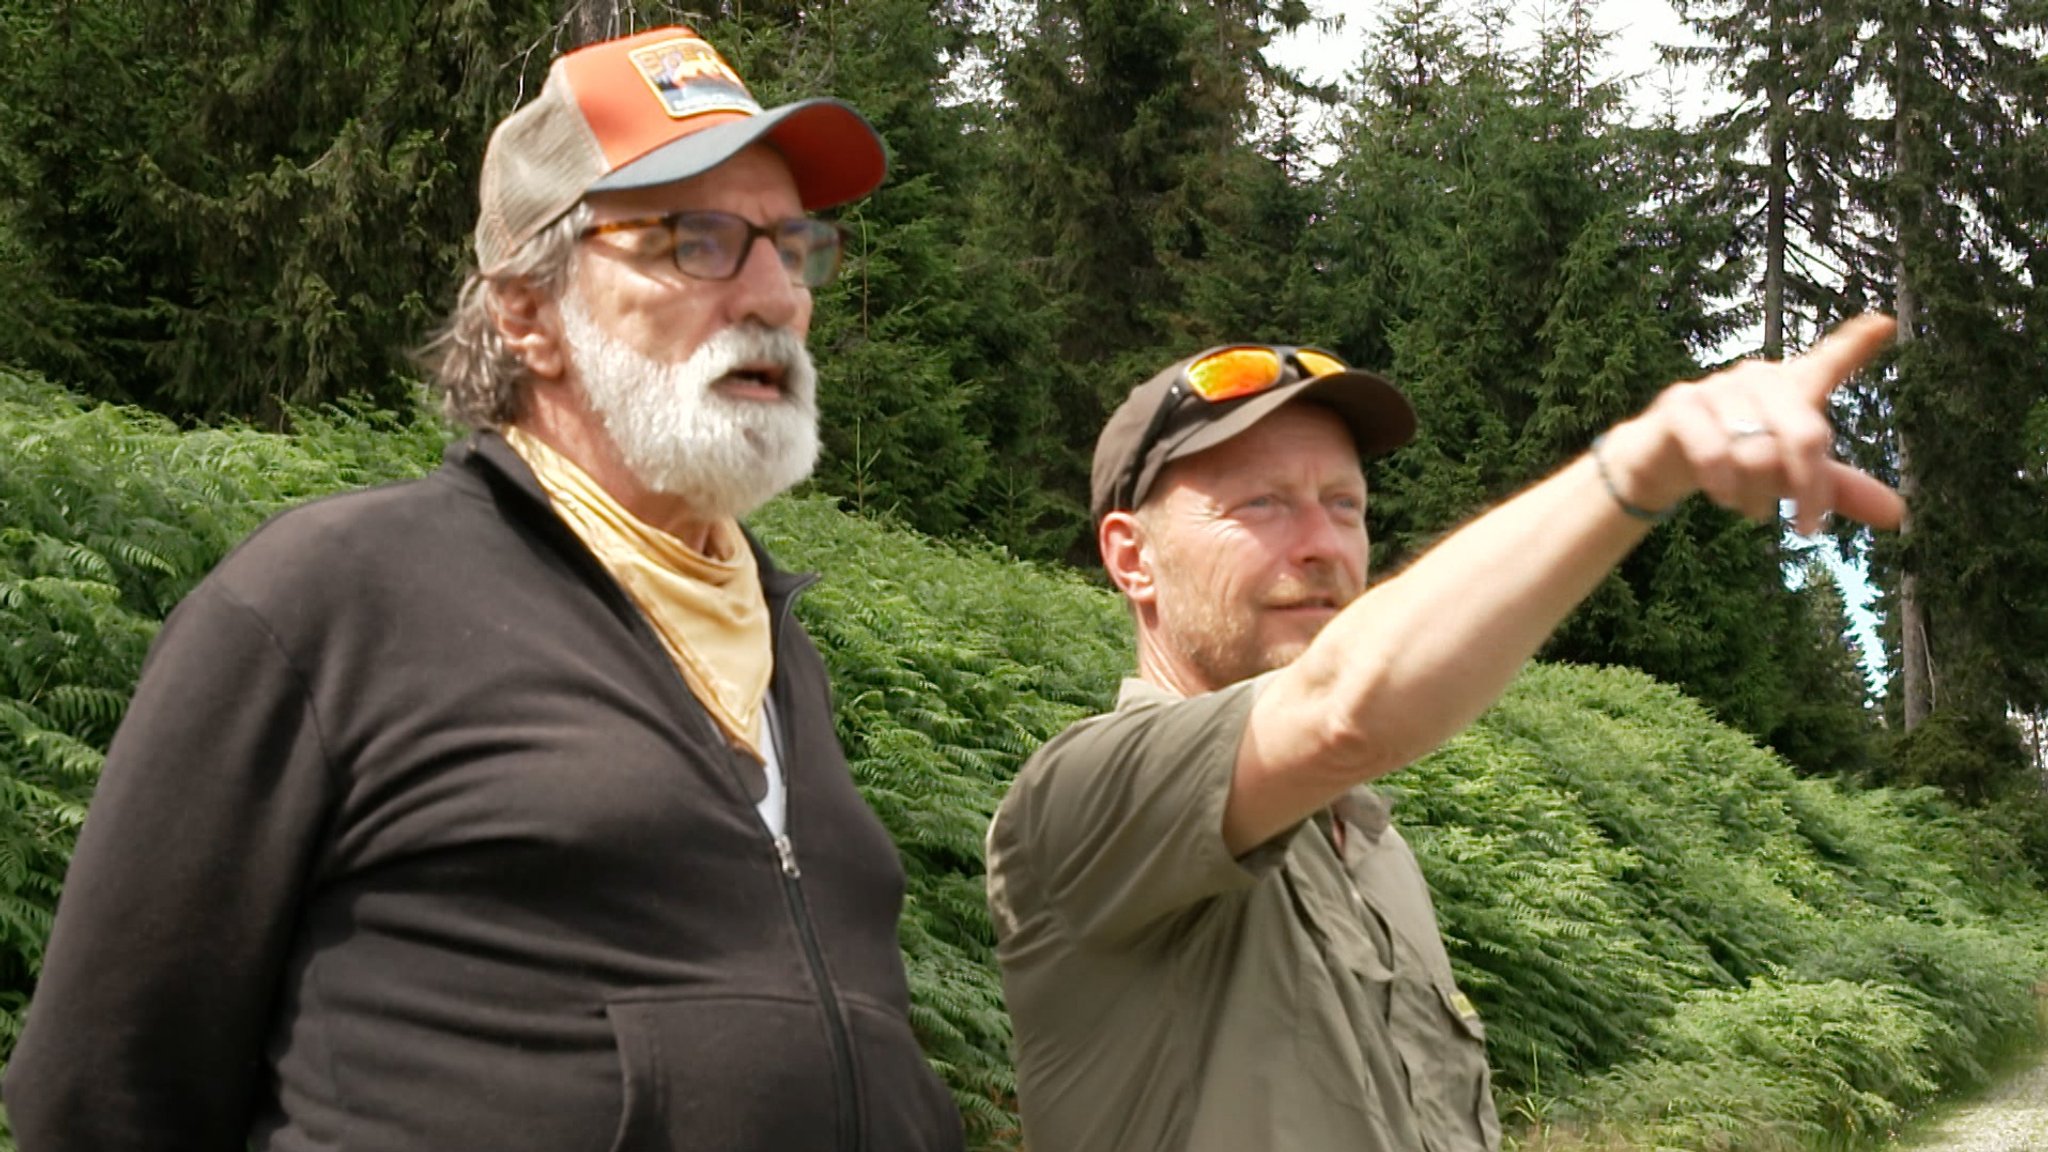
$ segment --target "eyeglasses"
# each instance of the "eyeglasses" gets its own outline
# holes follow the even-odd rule
[[[676,269],[692,278],[711,281],[731,280],[739,274],[753,250],[756,238],[768,238],[792,284],[814,289],[831,281],[839,269],[844,235],[840,224],[808,217],[795,217],[760,226],[736,214],[705,209],[599,223],[580,232],[581,238],[651,227],[665,228],[669,234],[671,253]]]
[[[1274,345],[1235,345],[1210,350],[1187,363],[1162,398],[1132,456],[1132,466],[1123,481],[1116,506],[1127,510],[1135,507],[1146,458],[1166,428],[1173,414],[1190,395],[1212,404],[1245,398],[1267,391],[1285,380],[1287,361],[1292,360],[1305,380],[1351,370],[1347,364],[1333,355],[1310,348]]]

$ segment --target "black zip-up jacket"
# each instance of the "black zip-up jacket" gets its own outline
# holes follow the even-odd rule
[[[789,609],[805,580],[762,566],[776,644],[771,692],[788,792],[787,840],[778,846],[756,812],[763,772],[722,739],[633,603],[552,511],[530,472],[501,439],[485,433],[451,448],[442,468],[424,480],[323,500],[276,517],[225,560],[174,612],[153,648],[81,836],[26,1029],[6,1075],[5,1104],[22,1151],[511,1152],[700,1149],[716,1152],[951,1152],[962,1146],[959,1115],[913,1039],[896,929],[904,881],[895,847],[856,791],[835,735],[824,665]]]

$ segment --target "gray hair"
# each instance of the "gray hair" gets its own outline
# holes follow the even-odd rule
[[[473,428],[495,428],[514,421],[520,413],[531,374],[524,363],[507,345],[495,319],[495,293],[504,285],[521,282],[551,299],[560,299],[569,282],[578,236],[591,220],[591,209],[581,203],[519,247],[499,268],[489,273],[473,269],[465,278],[450,317],[419,351],[418,359],[441,394],[443,414],[454,423]]]

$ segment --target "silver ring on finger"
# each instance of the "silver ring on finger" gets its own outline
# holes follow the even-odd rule
[[[1768,425],[1758,421],[1744,418],[1735,418],[1725,422],[1724,429],[1732,440],[1740,440],[1758,436],[1767,436],[1774,435],[1774,430]]]

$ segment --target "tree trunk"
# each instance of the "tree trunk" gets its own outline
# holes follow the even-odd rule
[[[1763,291],[1764,327],[1762,356],[1769,361],[1782,359],[1784,352],[1784,275],[1786,248],[1787,203],[1789,179],[1785,89],[1785,53],[1783,28],[1774,26],[1770,51],[1772,62],[1768,97],[1769,113],[1765,128],[1768,163],[1766,178],[1766,246]],[[1779,20],[1774,7],[1773,24]]]
[[[1934,707],[1934,677],[1926,606],[1922,598],[1912,550],[1914,508],[1920,489],[1910,424],[1895,413],[1898,440],[1900,491],[1908,506],[1900,531],[1903,549],[1898,602],[1904,725],[1908,733],[1925,720]],[[1909,261],[1910,247],[1919,219],[1917,192],[1906,191],[1898,201],[1894,225],[1896,238],[1898,343],[1903,347],[1915,341],[1919,310],[1918,294]],[[1914,160],[1910,122],[1915,75],[1918,64],[1918,42],[1909,34],[1895,38],[1897,69],[1894,82],[1895,148],[1893,176],[1896,187],[1907,188],[1908,167]]]
[[[577,47],[623,36],[632,28],[632,16],[630,5],[620,0],[567,0],[564,23],[568,37]]]
[[[1920,593],[1919,580],[1908,548],[1901,570],[1898,601],[1904,722],[1905,730],[1910,732],[1926,719],[1934,707],[1934,680],[1927,623],[1927,610]],[[1900,491],[1908,506],[1901,527],[1901,538],[1910,543],[1913,530],[1913,507],[1919,491],[1908,437],[1902,429],[1899,436]],[[1900,343],[1910,343],[1912,333],[1907,318],[1915,309],[1909,291],[1902,287],[1899,296]]]

